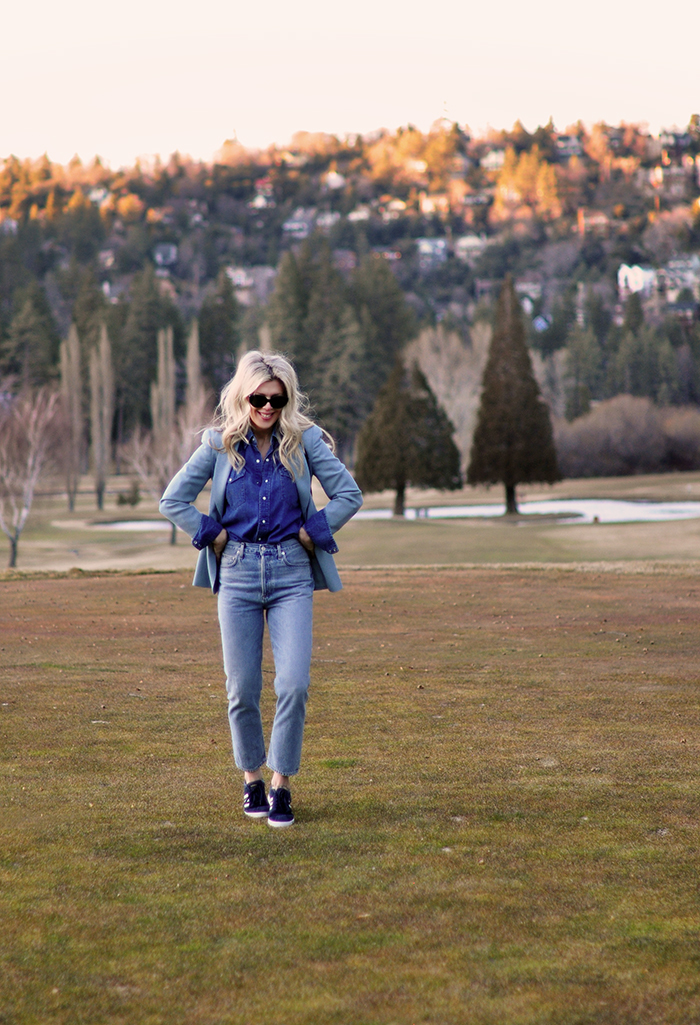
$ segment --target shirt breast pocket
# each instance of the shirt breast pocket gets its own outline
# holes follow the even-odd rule
[[[226,505],[232,507],[237,507],[246,501],[247,493],[251,483],[245,467],[240,470],[233,470],[230,472],[226,487]]]

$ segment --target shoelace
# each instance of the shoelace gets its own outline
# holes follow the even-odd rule
[[[256,781],[253,783],[248,785],[244,797],[244,805],[247,807],[261,805],[265,795],[264,784],[260,781]]]
[[[273,799],[273,809],[275,814],[291,815],[291,793],[285,788],[276,789]]]

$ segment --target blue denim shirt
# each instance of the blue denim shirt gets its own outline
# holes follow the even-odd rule
[[[226,488],[226,507],[221,523],[209,516],[204,515],[199,529],[192,540],[194,546],[201,550],[213,542],[224,527],[230,539],[243,542],[278,544],[285,540],[297,537],[303,525],[314,543],[327,552],[334,553],[338,551],[323,510],[315,514],[304,524],[297,490],[293,477],[280,461],[277,453],[280,442],[273,432],[270,448],[263,460],[254,435],[251,430],[243,453],[245,464],[239,472],[231,468]]]

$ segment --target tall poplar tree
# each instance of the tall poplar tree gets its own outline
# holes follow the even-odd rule
[[[472,445],[467,477],[468,483],[505,484],[506,513],[517,513],[516,485],[529,482],[553,482],[560,479],[548,408],[542,399],[534,376],[530,357],[525,341],[525,332],[520,304],[511,277],[507,275],[499,296],[492,339],[483,378],[481,399]]]
[[[61,342],[60,351],[61,386],[61,398],[64,428],[66,432],[64,438],[63,457],[69,511],[74,511],[76,494],[78,489],[83,452],[84,429],[83,406],[83,393],[80,342],[76,326],[72,323],[66,340]]]
[[[447,416],[439,406],[424,376],[416,364],[408,371],[401,361],[397,361],[391,374],[379,392],[373,409],[358,437],[355,473],[358,484],[363,490],[376,491],[391,489],[395,491],[394,515],[403,516],[406,486],[455,490],[461,486],[460,454],[453,440],[453,428]]]
[[[103,510],[106,479],[110,460],[115,391],[111,344],[105,324],[101,328],[99,344],[91,350],[89,359],[91,436],[96,499],[98,509]]]

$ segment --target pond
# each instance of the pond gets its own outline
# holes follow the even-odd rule
[[[554,499],[519,503],[519,511],[522,516],[551,516],[553,524],[577,524],[674,521],[700,517],[700,502],[686,501],[668,502],[584,499]],[[489,518],[503,516],[505,511],[504,503],[493,504],[435,506],[406,509],[404,519]],[[135,532],[172,530],[170,523],[164,519],[143,519],[103,522],[55,521],[53,526],[71,528],[81,527],[94,530]],[[362,509],[354,516],[355,520],[387,520],[393,518],[391,509]]]
[[[519,512],[523,515],[552,515],[558,524],[577,524],[670,521],[700,517],[700,502],[685,501],[671,502],[583,499],[555,499],[519,503]],[[503,503],[484,505],[438,506],[406,509],[405,519],[427,518],[432,519],[502,516],[506,510]],[[392,514],[390,509],[360,510],[354,519],[390,519]]]

